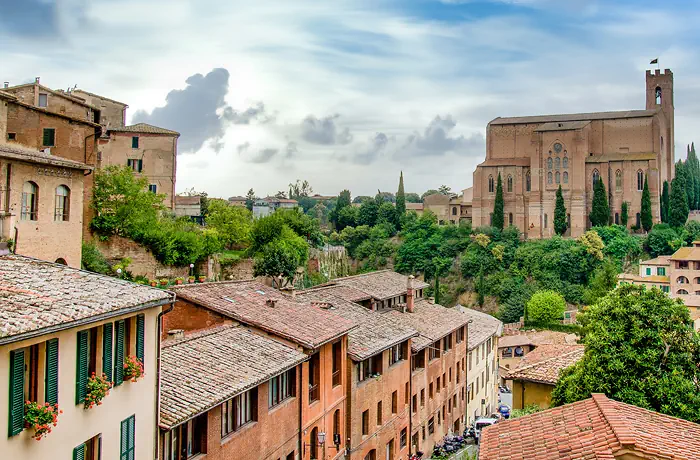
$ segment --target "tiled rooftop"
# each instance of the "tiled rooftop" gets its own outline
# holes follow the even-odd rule
[[[700,425],[609,399],[604,394],[593,394],[592,398],[492,425],[483,431],[479,456],[480,460],[507,459],[547,460],[554,459],[588,459],[592,460],[621,458],[626,453],[642,458],[688,460],[700,458]]]
[[[0,158],[4,158],[9,159],[28,162],[80,170],[91,170],[94,168],[86,164],[71,160],[65,159],[46,153],[40,151],[27,148],[17,144],[0,143]]]
[[[336,279],[329,284],[348,286],[363,292],[377,299],[381,300],[398,296],[406,293],[408,277],[399,273],[389,270],[382,270],[373,272]],[[414,289],[424,289],[430,285],[420,280],[414,279],[413,284]]]
[[[425,299],[420,298],[415,300],[413,313],[401,313],[400,319],[402,323],[417,330],[420,335],[412,340],[412,350],[416,352],[426,347],[450,333],[467,324],[470,318],[469,316],[453,308],[448,308]],[[470,324],[470,334],[472,329]]]
[[[307,355],[293,348],[274,340],[252,332],[242,326],[226,325],[192,334],[184,338],[164,342],[162,347],[161,362],[161,393],[160,426],[168,430],[182,423],[241,393],[246,391],[295,366],[307,359]]]
[[[339,297],[347,301],[354,302],[359,302],[371,299],[372,296],[361,290],[349,286],[339,285],[331,283],[308,289],[302,292],[307,293],[321,291],[331,291],[335,297]]]
[[[557,383],[561,371],[574,364],[583,357],[584,350],[584,345],[540,345],[539,347],[524,357],[520,365],[507,376],[507,380],[524,380],[553,385]]]
[[[603,120],[631,118],[650,117],[658,113],[658,109],[653,109],[649,110],[637,110],[621,111],[601,112],[581,113],[567,114],[545,115],[514,117],[499,117],[493,120],[488,124],[492,125],[515,124],[538,123],[563,122],[572,121],[597,120]]]
[[[655,265],[666,266],[670,264],[670,262],[671,256],[666,255],[662,255],[655,258],[647,260],[641,261],[640,260],[640,265]]]
[[[308,348],[314,349],[347,333],[355,327],[355,323],[333,313],[307,303],[301,302],[284,295],[275,289],[255,281],[233,281],[185,285],[173,288],[179,298],[193,302],[236,320],[256,327],[292,341]],[[274,306],[268,305],[267,299],[274,301]]]
[[[525,335],[507,335],[509,336],[504,336],[499,339],[498,344],[498,348],[513,347],[529,345],[535,345],[529,337]]]
[[[181,134],[175,131],[174,131],[144,123],[137,123],[137,124],[120,127],[115,127],[107,129],[110,131],[121,132],[145,133],[154,134],[161,134],[174,135],[178,136]]]
[[[473,321],[468,327],[468,348],[471,350],[478,346],[490,337],[494,335],[501,335],[503,325],[501,321],[491,315],[468,308],[457,306],[456,310],[467,317],[467,320]]]
[[[297,294],[298,299],[311,302],[326,302],[334,306],[332,312],[358,324],[358,327],[350,331],[349,338],[348,354],[354,361],[360,361],[407,340],[417,334],[414,329],[404,324],[401,320],[403,313],[393,310],[381,312],[374,312],[364,307],[346,299],[337,293],[345,294],[347,288],[343,286],[332,286],[304,291]]]
[[[0,342],[19,340],[28,335],[38,334],[61,328],[69,328],[77,322],[119,315],[126,310],[168,303],[172,298],[172,294],[166,291],[136,284],[126,281],[65,266],[18,255],[9,254],[0,257]]]

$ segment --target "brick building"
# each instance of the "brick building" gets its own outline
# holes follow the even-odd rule
[[[631,225],[639,224],[643,183],[648,178],[654,222],[660,220],[660,196],[664,180],[671,182],[674,172],[674,122],[673,75],[669,69],[646,73],[646,106],[644,110],[497,118],[487,125],[486,158],[474,171],[472,209],[474,227],[489,225],[495,201],[497,176],[501,174],[504,196],[506,225],[514,225],[530,239],[554,236],[553,221],[556,189],[561,185],[570,223],[570,235],[578,238],[590,225],[588,215],[591,209],[594,182],[599,179],[604,181],[611,209],[611,219],[619,224],[622,202],[628,202]]]

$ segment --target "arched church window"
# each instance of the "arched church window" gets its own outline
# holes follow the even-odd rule
[[[660,138],[660,148],[661,152],[663,152],[664,144],[664,140],[662,135]]]
[[[662,91],[660,87],[656,87],[655,94],[656,103],[657,105],[661,105],[662,103]]]
[[[511,213],[510,212],[508,216],[509,222],[509,226],[512,226],[513,224],[513,214]]]
[[[547,168],[551,170],[552,168],[553,162],[552,158],[548,158],[547,163]]]
[[[615,182],[616,192],[621,192],[622,190],[622,174],[620,170],[617,170],[615,174]]]
[[[568,162],[569,164],[568,157],[564,157],[562,161],[563,167],[564,169],[568,168]]]
[[[558,157],[556,157],[555,162],[555,169],[559,169],[560,167],[560,158]]]
[[[549,172],[547,178],[548,176],[548,184],[552,184],[553,181],[553,177],[552,172]]]
[[[529,170],[526,174],[526,191],[529,192],[531,191],[531,174]]]
[[[564,184],[568,184],[569,178],[568,172],[565,171],[563,174],[563,182]]]
[[[493,176],[490,175],[488,178],[488,189],[489,193],[493,193],[494,191],[494,181]]]
[[[507,178],[507,191],[510,193],[514,192],[513,191],[513,180],[512,176],[509,175]]]
[[[638,170],[637,175],[637,189],[638,191],[642,191],[644,186],[644,173],[642,170]]]
[[[597,169],[593,171],[592,178],[592,182],[594,188],[598,180],[600,180],[600,175]]]
[[[558,170],[555,175],[555,180],[556,184],[560,184],[560,173]]]

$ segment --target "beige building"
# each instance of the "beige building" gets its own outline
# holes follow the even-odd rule
[[[0,450],[3,458],[24,459],[54,458],[153,459],[156,452],[158,400],[158,365],[162,308],[174,301],[173,295],[165,291],[5,252],[0,258],[0,281],[4,308],[0,308],[0,388],[6,393],[0,400]],[[38,441],[33,438],[37,431],[23,423],[27,401],[39,404],[58,404],[59,413],[55,427]],[[99,405],[86,409],[84,402],[88,392],[87,384],[92,372],[105,375],[115,385]],[[127,358],[140,360],[144,367],[144,375],[135,382],[125,379],[123,364]]]
[[[70,93],[70,95],[83,101],[96,109],[99,109],[100,115],[98,123],[103,126],[102,132],[104,133],[113,128],[124,127],[126,124],[126,114],[127,104],[94,94],[81,89],[73,89]]]
[[[22,147],[16,144],[8,144],[0,143],[0,234],[3,241],[12,241],[15,253],[76,267],[80,267],[82,239],[84,174],[92,172],[91,166]]]
[[[472,198],[472,188],[471,187],[462,191],[461,195],[455,195],[451,196],[440,194],[434,194],[425,197],[423,201],[422,206],[418,207],[413,206],[409,207],[407,202],[407,210],[420,210],[420,215],[424,211],[428,210],[435,214],[440,225],[449,224],[447,223],[458,224],[464,222],[471,222],[472,218],[472,208],[471,204]]]
[[[619,224],[622,202],[629,203],[630,225],[639,224],[643,183],[648,178],[654,221],[658,222],[660,214],[659,203],[663,182],[672,180],[674,170],[674,124],[673,73],[669,69],[646,73],[646,106],[644,110],[500,118],[493,119],[487,126],[486,159],[474,172],[472,208],[474,227],[490,225],[495,200],[497,177],[501,176],[505,203],[504,220],[506,225],[516,225],[529,239],[554,236],[553,220],[556,189],[561,185],[570,223],[569,235],[577,237],[590,227],[589,215],[593,196],[593,185],[597,179],[604,180],[611,207],[611,220]]]

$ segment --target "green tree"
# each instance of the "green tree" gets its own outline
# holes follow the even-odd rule
[[[399,222],[396,209],[394,205],[385,201],[378,209],[377,222],[380,223],[386,222],[390,224],[395,228],[397,227]]]
[[[375,200],[370,199],[363,202],[360,207],[357,220],[359,225],[366,225],[371,227],[376,225],[378,218],[379,206]]]
[[[700,209],[700,162],[695,151],[694,143],[693,141],[690,148],[689,157],[691,161],[692,167],[692,173],[695,179],[694,181],[695,187],[695,205],[693,209]]]
[[[602,179],[599,178],[594,185],[594,193],[591,212],[589,218],[593,226],[604,226],[608,225],[610,212],[605,188]]]
[[[441,185],[438,189],[438,192],[443,195],[452,195],[451,188],[451,187],[445,185]]]
[[[208,194],[205,192],[199,193],[200,197],[200,215],[204,217],[204,218],[208,217],[209,213],[209,207],[210,199],[208,198]]]
[[[252,212],[253,207],[254,203],[257,198],[253,189],[252,188],[247,192],[245,204],[247,209]]]
[[[566,308],[566,300],[557,292],[548,290],[546,291],[539,291],[534,294],[527,303],[527,316],[526,320],[546,324],[562,319]]]
[[[643,229],[647,232],[651,229],[653,224],[650,193],[648,183],[648,179],[646,176],[645,178],[641,202],[641,222]]]
[[[567,228],[567,222],[566,209],[563,197],[561,184],[560,184],[556,193],[556,197],[554,217],[554,227],[555,231],[558,235],[562,235],[566,232]]]
[[[421,203],[422,199],[421,198],[417,193],[412,193],[410,192],[405,194],[405,201],[409,203]]]
[[[623,202],[621,206],[621,225],[627,228],[629,211],[629,205],[627,202]]]
[[[406,200],[404,188],[403,175],[401,170],[400,179],[398,189],[396,196],[396,213],[399,219],[405,214],[406,210]]]
[[[297,179],[295,183],[289,183],[289,198],[297,200],[304,197],[309,197],[313,193],[313,189],[307,180],[303,180]]]
[[[502,184],[501,177],[500,173],[498,174],[497,183],[496,194],[493,213],[492,222],[492,226],[498,229],[503,229],[504,225],[504,201]]]
[[[429,189],[421,195],[421,201],[425,201],[423,200],[428,196],[441,193],[437,190],[433,189]]]
[[[103,274],[108,274],[111,272],[111,268],[105,257],[99,250],[95,243],[89,242],[82,242],[81,269]]]
[[[663,185],[663,189],[661,199],[661,219],[663,223],[668,223],[669,217],[669,208],[670,204],[669,189],[669,185],[668,181],[664,181]]]
[[[243,207],[237,206],[232,206],[223,200],[211,200],[209,207],[209,216],[207,220],[207,226],[215,230],[222,244],[229,249],[244,247],[249,241],[250,235],[252,228],[252,213]]]
[[[694,329],[688,310],[680,300],[672,299],[657,289],[645,289],[641,286],[625,285],[616,289],[587,310],[580,319],[587,332],[584,339],[585,351],[582,359],[562,372],[552,395],[553,405],[572,403],[590,397],[592,393],[604,393],[612,399],[695,422],[700,422],[700,338]]]
[[[350,191],[346,189],[346,190],[341,191],[336,201],[335,207],[334,207],[329,216],[329,220],[337,227],[338,222],[339,214],[343,208],[351,206],[351,198]]]
[[[286,226],[282,226],[280,233],[276,237],[266,244],[255,254],[254,263],[254,276],[268,276],[272,278],[274,287],[280,288],[293,283],[297,273],[298,268],[306,264],[308,257],[308,245],[304,239],[297,235],[290,229]]]
[[[695,196],[696,184],[700,178],[698,178],[698,171],[697,164],[698,160],[694,150],[694,144],[692,151],[689,145],[687,148],[687,155],[686,160],[684,163],[686,174],[686,193],[687,191],[689,209],[694,211],[697,207],[697,197]]]
[[[444,275],[449,269],[452,265],[454,259],[443,257],[435,257],[432,261],[432,275],[435,280],[435,303],[440,305],[440,277]]]
[[[584,302],[588,305],[592,305],[600,298],[604,297],[606,294],[614,289],[617,283],[618,270],[614,262],[609,259],[606,259],[601,266],[595,269],[595,270],[584,295]]]
[[[358,225],[359,217],[359,209],[351,206],[346,206],[339,211],[337,218],[336,229],[340,231],[347,227],[353,227]]]
[[[685,190],[686,186],[686,178],[685,171],[680,161],[676,166],[676,175],[671,184],[671,189],[669,209],[669,224],[673,227],[680,227],[684,226],[688,218],[689,210],[687,198],[687,194]]]

